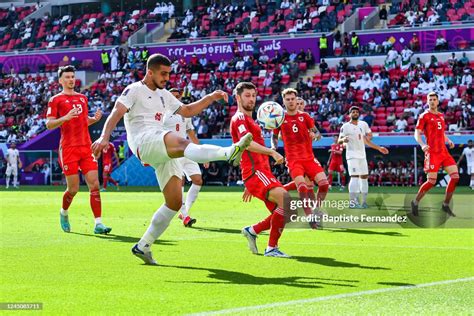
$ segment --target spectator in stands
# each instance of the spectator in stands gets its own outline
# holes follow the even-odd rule
[[[253,41],[252,46],[252,50],[253,58],[256,60],[258,60],[260,55],[260,45],[258,41],[258,38],[255,38]]]
[[[438,34],[436,41],[435,47],[435,51],[447,50],[448,48],[448,43],[444,37],[443,38],[442,34]]]
[[[202,139],[203,138],[207,138],[208,134],[209,127],[208,126],[204,120],[201,120],[199,125],[197,129],[198,138]]]
[[[387,28],[387,24],[388,14],[385,5],[383,5],[379,12],[379,20],[380,18],[382,28]]]
[[[109,55],[103,48],[101,54],[101,59],[104,71],[109,71],[110,69],[110,62]]]
[[[410,49],[414,52],[419,52],[420,50],[420,42],[417,33],[413,33],[413,36],[409,43],[409,45]]]
[[[349,55],[351,52],[351,40],[347,32],[344,32],[343,37],[342,43],[343,45],[343,54],[345,55]]]
[[[365,115],[362,120],[366,122],[369,126],[370,127],[372,127],[374,120],[373,112],[367,112],[369,113]]]
[[[405,132],[405,130],[408,126],[408,122],[407,121],[404,117],[400,115],[400,116],[395,123],[396,129],[394,129],[394,132]]]
[[[388,71],[389,70],[397,68],[398,60],[400,56],[397,50],[393,47],[389,50],[385,62],[385,67]]]
[[[343,46],[342,42],[342,38],[341,34],[339,30],[338,29],[334,36],[333,41],[333,52],[336,52],[336,49],[341,49],[342,51]]]
[[[405,46],[401,53],[401,70],[404,71],[408,70],[410,68],[411,64],[411,58],[413,55],[414,54],[412,50],[411,50],[406,46]]]
[[[377,51],[377,45],[374,39],[371,39],[367,45],[367,49],[369,54],[375,54]]]
[[[471,74],[471,70],[468,68],[467,67],[464,71],[464,75],[462,77],[461,82],[461,86],[469,86],[473,81],[472,75]]]
[[[466,52],[463,52],[462,58],[460,59],[458,63],[461,67],[465,67],[469,65],[470,62],[468,56],[467,58]]]
[[[6,118],[3,112],[4,111],[0,111],[0,125],[4,125],[6,121]]]
[[[326,59],[322,59],[319,65],[319,67],[321,74],[323,74],[327,72],[328,70],[328,65],[325,60]]]
[[[387,126],[393,126],[395,122],[396,118],[396,117],[393,110],[392,109],[386,119]]]
[[[393,43],[390,41],[390,37],[387,37],[385,41],[382,43],[383,51],[384,53],[388,53],[391,48],[393,47]]]
[[[46,185],[50,184],[50,180],[51,170],[48,163],[44,163],[42,167],[41,173],[43,173],[44,177],[44,184]]]
[[[349,62],[346,58],[342,58],[344,59],[341,59],[337,67],[337,71],[340,72],[346,72],[348,70]]]

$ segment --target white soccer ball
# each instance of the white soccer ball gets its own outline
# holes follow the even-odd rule
[[[263,102],[258,109],[257,114],[257,121],[261,123],[265,129],[271,130],[280,127],[284,120],[284,111],[283,107],[279,104],[275,102],[271,101]]]

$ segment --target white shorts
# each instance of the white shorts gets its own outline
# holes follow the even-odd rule
[[[15,176],[19,175],[18,174],[18,167],[16,166],[7,166],[6,173],[5,173],[7,177],[11,176],[13,174]]]
[[[467,174],[472,175],[470,174],[474,174],[474,166],[472,165],[468,165],[467,168]]]
[[[155,170],[155,174],[159,185],[162,191],[170,179],[175,176],[181,180],[183,173],[183,169],[178,159],[173,159],[168,156],[166,146],[164,140],[164,136],[170,131],[153,131],[146,134],[142,137],[140,144],[137,147],[137,156],[143,163],[152,166]]]
[[[178,158],[178,159],[182,167],[184,173],[188,181],[191,181],[191,176],[194,175],[201,175],[201,171],[199,165],[195,162],[185,157]]]
[[[367,160],[364,158],[352,158],[347,160],[349,175],[352,176],[368,175],[369,174]]]

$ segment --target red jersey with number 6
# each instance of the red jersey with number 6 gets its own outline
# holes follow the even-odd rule
[[[65,116],[74,108],[79,109],[79,116],[63,123],[60,127],[61,134],[60,147],[63,148],[79,146],[91,146],[91,141],[88,126],[88,101],[86,96],[82,94],[76,93],[73,95],[68,95],[60,93],[50,98],[48,106],[46,117],[59,118]]]
[[[446,126],[443,114],[439,113],[435,114],[427,110],[421,114],[416,125],[416,129],[422,131],[426,138],[426,144],[430,146],[429,153],[447,153],[448,151],[445,144],[445,130]]]
[[[274,134],[277,135],[281,133],[284,144],[285,153],[287,162],[289,163],[300,160],[314,160],[314,158],[311,136],[310,138],[309,130],[315,127],[313,119],[305,112],[298,112],[296,115],[290,115],[286,114],[283,123],[279,128],[274,130]]]

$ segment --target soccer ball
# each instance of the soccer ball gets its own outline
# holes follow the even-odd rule
[[[261,123],[265,129],[271,130],[280,127],[284,120],[284,111],[281,105],[275,102],[271,101],[263,102],[258,109],[257,114],[257,121]]]

